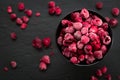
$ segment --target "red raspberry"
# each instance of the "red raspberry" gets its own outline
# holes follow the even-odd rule
[[[97,2],[96,5],[97,10],[98,9],[102,9],[103,7],[103,2]]]
[[[50,57],[48,55],[44,55],[40,60],[42,62],[47,63],[45,64],[50,64]]]
[[[75,39],[74,38],[70,33],[66,33],[64,37],[64,41],[65,39],[67,42],[71,42]]]
[[[80,13],[81,16],[86,19],[89,17],[89,11],[87,9],[83,8]]]
[[[16,61],[12,61],[11,60],[10,65],[12,68],[16,68],[17,66],[17,65]]]
[[[3,70],[6,72],[8,72],[9,68],[8,70],[8,67],[4,67]]]
[[[111,20],[110,18],[109,24],[112,28],[113,27],[117,26],[118,22],[118,20],[114,18],[112,18]]]
[[[32,10],[28,9],[26,11],[25,9],[25,14],[29,17],[33,16],[32,15]]]
[[[68,23],[69,21],[65,19],[64,18],[61,22],[62,26],[65,26],[63,27],[68,26]]]
[[[74,37],[78,40],[80,40],[81,36],[81,32],[80,31],[76,31],[74,34]]]
[[[85,45],[84,49],[85,53],[89,53],[92,52],[92,46],[88,44],[86,45]]]
[[[88,32],[88,28],[87,27],[83,27],[81,30],[82,35],[83,34],[87,34]]]
[[[78,58],[78,60],[83,61],[85,60],[85,57],[82,53]]]
[[[40,12],[36,12],[35,16],[38,17],[41,15]]]
[[[69,50],[72,52],[76,52],[77,50],[76,43],[73,43],[69,45]]]
[[[18,5],[18,10],[23,11],[25,8],[25,6],[23,2],[19,2]]]
[[[96,74],[99,78],[100,77],[103,75],[101,70],[99,68],[96,72]]]
[[[114,16],[118,16],[120,13],[120,12],[119,8],[112,8],[112,15]]]
[[[104,75],[107,71],[108,70],[106,66],[104,66],[99,70],[101,70]]]
[[[26,23],[22,23],[20,27],[22,30],[26,29],[27,28],[27,24]]]
[[[107,24],[106,22],[102,24],[102,28],[105,30],[109,29],[108,28],[108,22]]]
[[[17,36],[15,32],[12,32],[10,35],[11,39],[16,40],[17,38]]]
[[[71,57],[70,62],[74,64],[77,64],[78,60],[77,57]]]
[[[106,21],[109,22],[110,20],[110,18],[109,17],[105,17]]]
[[[22,19],[24,23],[28,23],[29,22],[29,18],[26,16],[22,16]]]
[[[78,22],[74,22],[76,23],[73,23],[73,27],[77,30],[80,30],[82,27],[82,23]]]
[[[102,59],[103,58],[102,51],[98,50],[100,51],[95,51],[94,54],[95,58],[100,59]]]
[[[104,77],[108,80],[112,80],[112,78],[111,74],[108,74]]]
[[[55,8],[55,14],[59,16],[62,12],[62,9],[58,6],[56,7]]]
[[[33,39],[32,44],[33,47],[40,49],[42,48],[42,41],[39,37],[35,37],[37,38]]]
[[[75,31],[73,27],[71,25],[70,27],[66,27],[65,30],[66,33],[73,33]]]
[[[75,20],[75,19],[80,17],[80,13],[79,12],[75,12],[71,14],[71,19],[74,20]]]
[[[90,34],[89,32],[89,36],[92,41],[93,41],[99,38],[97,34],[91,32]]]
[[[45,47],[49,47],[51,43],[51,38],[49,37],[47,37],[42,40],[43,44]]]
[[[9,14],[13,12],[12,8],[13,7],[9,6],[7,7],[7,11]]]
[[[106,53],[107,49],[106,45],[102,45],[101,48],[103,55]]]
[[[70,56],[71,58],[71,53],[68,48],[65,48],[62,53],[64,56],[69,58]]]
[[[94,76],[91,76],[90,80],[98,80],[98,78]]]
[[[47,65],[43,62],[40,62],[39,67],[40,70],[46,70],[47,69]]]
[[[55,8],[49,8],[49,10],[48,11],[50,15],[53,15],[55,12]]]
[[[103,23],[101,19],[100,18],[96,18],[91,22],[96,26],[101,26]]]
[[[16,21],[17,24],[20,25],[23,23],[22,19],[21,18],[17,18]]]
[[[17,17],[18,16],[14,13],[11,13],[10,16],[11,20],[15,20]]]
[[[89,32],[91,32],[96,33],[98,30],[97,26],[91,26]]]
[[[92,55],[88,55],[87,60],[88,64],[93,63],[95,59],[96,58]]]
[[[103,42],[105,45],[109,45],[111,42],[111,37],[109,36],[105,36],[105,39],[104,37]]]
[[[62,45],[63,39],[60,35],[57,40],[57,43],[60,45]]]
[[[54,1],[49,1],[48,6],[50,8],[56,7],[54,6],[56,5]]]
[[[78,41],[77,43],[77,47],[78,49],[82,49],[84,46],[83,42],[82,44],[81,41]]]
[[[81,42],[85,44],[86,44],[90,41],[89,37],[88,37],[84,35],[81,37]]]

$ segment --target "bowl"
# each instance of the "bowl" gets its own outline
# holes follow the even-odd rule
[[[86,62],[78,63],[79,64],[75,64],[73,65],[82,66],[88,66],[93,65],[99,62],[104,59],[104,58],[107,54],[111,46],[112,42],[112,31],[109,25],[108,26],[107,33],[108,31],[110,38],[111,36],[111,41],[109,45],[105,46],[107,47],[107,50],[105,54],[102,59],[98,59],[93,62],[94,63],[86,64]],[[61,20],[56,31],[56,43],[61,54],[68,60],[69,60],[70,63],[70,58],[65,57],[62,53],[62,48],[57,42],[57,40],[63,27],[61,23]],[[89,12],[90,13],[94,15],[95,15],[101,19],[102,19],[103,22],[107,22],[105,18],[98,13],[94,11],[90,10],[88,10]],[[78,12],[82,11],[81,10],[78,10],[74,11],[65,16],[62,20],[64,19],[71,20],[70,15],[71,17],[71,13]]]

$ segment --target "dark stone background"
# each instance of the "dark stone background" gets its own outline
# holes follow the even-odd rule
[[[61,16],[50,16],[48,13],[48,8],[47,4],[49,0],[0,0],[0,80],[89,80],[90,75],[94,74],[94,72],[96,69],[101,67],[105,65],[108,66],[109,71],[107,72],[112,74],[113,80],[117,80],[117,75],[120,75],[120,48],[120,24],[115,28],[112,29],[113,35],[113,42],[111,46],[111,48],[108,53],[102,61],[95,65],[89,66],[83,67],[85,66],[77,66],[73,65],[66,60],[61,54],[58,49],[55,40],[56,36],[56,30],[59,23],[61,19],[71,12],[77,10],[84,8],[86,8],[97,12],[105,17],[106,16],[113,17],[110,13],[112,8],[115,7],[119,7],[120,9],[120,0],[102,0],[104,4],[104,8],[103,9],[99,11],[95,9],[95,3],[99,1],[101,0],[98,0],[55,0],[56,4],[60,6],[62,8],[63,12]],[[20,16],[24,15],[24,13],[18,11],[17,8],[17,3],[21,1],[25,3],[26,8],[31,9],[33,10],[33,14],[38,11],[42,12],[41,13],[41,16],[37,18],[33,15],[28,24],[28,28],[26,30],[22,30],[13,22],[9,19],[9,16],[7,12],[6,13],[6,8],[9,4],[13,6],[14,13],[15,11],[19,17]],[[47,49],[43,48],[42,50],[36,50],[36,49],[32,47],[31,42],[37,35],[41,38],[43,38],[49,36],[52,38],[52,42],[53,50],[51,49]],[[39,59],[44,55],[46,54],[50,54],[51,51],[54,51],[55,55],[51,57],[51,65],[49,65],[48,70],[44,72],[40,71],[38,68],[39,63]],[[9,63],[12,60],[16,60],[18,64],[18,68],[14,70],[10,69]],[[13,31],[17,33],[18,38],[16,41],[12,41],[10,38],[9,34]],[[10,70],[7,73],[2,70],[4,66],[9,66]],[[116,18],[120,21],[120,16]],[[102,78],[101,78],[100,80],[106,80]]]

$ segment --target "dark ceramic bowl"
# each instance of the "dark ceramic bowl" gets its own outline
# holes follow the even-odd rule
[[[93,63],[89,64],[87,64],[84,62],[77,64],[74,65],[81,66],[88,66],[93,65],[99,62],[104,59],[105,56],[108,52],[111,46],[112,42],[112,31],[109,25],[107,32],[108,31],[109,34],[111,38],[111,42],[108,46],[107,44],[107,49],[106,53],[103,57],[103,58],[99,60],[95,60]],[[57,29],[56,34],[56,41],[58,48],[62,55],[62,50],[60,45],[59,47],[59,44],[57,42],[57,38],[58,38],[63,27],[62,28],[61,20],[60,22]],[[104,17],[97,13],[93,11],[89,10],[88,9],[89,13],[90,13],[97,16],[102,19],[103,22],[107,22]],[[69,14],[62,19],[65,19],[70,20],[70,17],[71,13],[76,12],[80,12],[82,10],[76,10],[78,11],[74,11]],[[70,60],[70,58],[68,58],[63,55],[67,60]]]

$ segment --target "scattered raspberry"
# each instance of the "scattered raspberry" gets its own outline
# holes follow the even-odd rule
[[[96,5],[97,10],[98,9],[102,9],[103,7],[103,2],[97,2]]]
[[[42,41],[39,37],[35,37],[37,38],[33,39],[32,44],[33,47],[40,49],[42,48]]]
[[[26,11],[25,9],[25,14],[29,17],[33,16],[32,15],[32,10],[31,9],[27,9]]]
[[[38,17],[41,15],[40,12],[36,12],[35,16]]]
[[[3,70],[6,72],[8,72],[9,68],[8,70],[8,67],[4,67]]]
[[[50,57],[47,55],[45,55],[39,60],[47,64],[50,64]]]
[[[18,5],[18,10],[23,11],[25,8],[25,6],[23,2],[19,2]]]
[[[114,16],[118,16],[120,13],[120,12],[119,8],[112,8],[112,15]]]
[[[45,47],[49,47],[51,43],[51,38],[49,37],[47,37],[42,40],[43,44]]]
[[[21,18],[17,18],[16,21],[17,24],[20,25],[23,23],[22,19]]]
[[[17,66],[17,65],[16,61],[12,61],[11,60],[10,65],[12,68],[16,68]]]
[[[10,33],[10,35],[11,39],[16,40],[17,38],[17,36],[15,32],[14,32]]]
[[[49,1],[48,6],[50,8],[52,8],[56,6],[56,5],[54,1]]]
[[[13,7],[9,6],[7,7],[7,11],[9,14],[13,12],[12,8]]]
[[[56,7],[55,8],[55,14],[59,16],[62,12],[61,8],[58,6]]]
[[[27,24],[26,23],[22,23],[20,27],[22,30],[26,29],[27,28]]]
[[[11,20],[15,20],[17,17],[18,16],[14,13],[11,13],[10,16]]]
[[[116,27],[118,24],[118,20],[114,18],[112,18],[111,20],[110,18],[109,25],[112,27]]]
[[[40,70],[46,70],[47,69],[47,65],[43,62],[40,62],[39,67]]]

